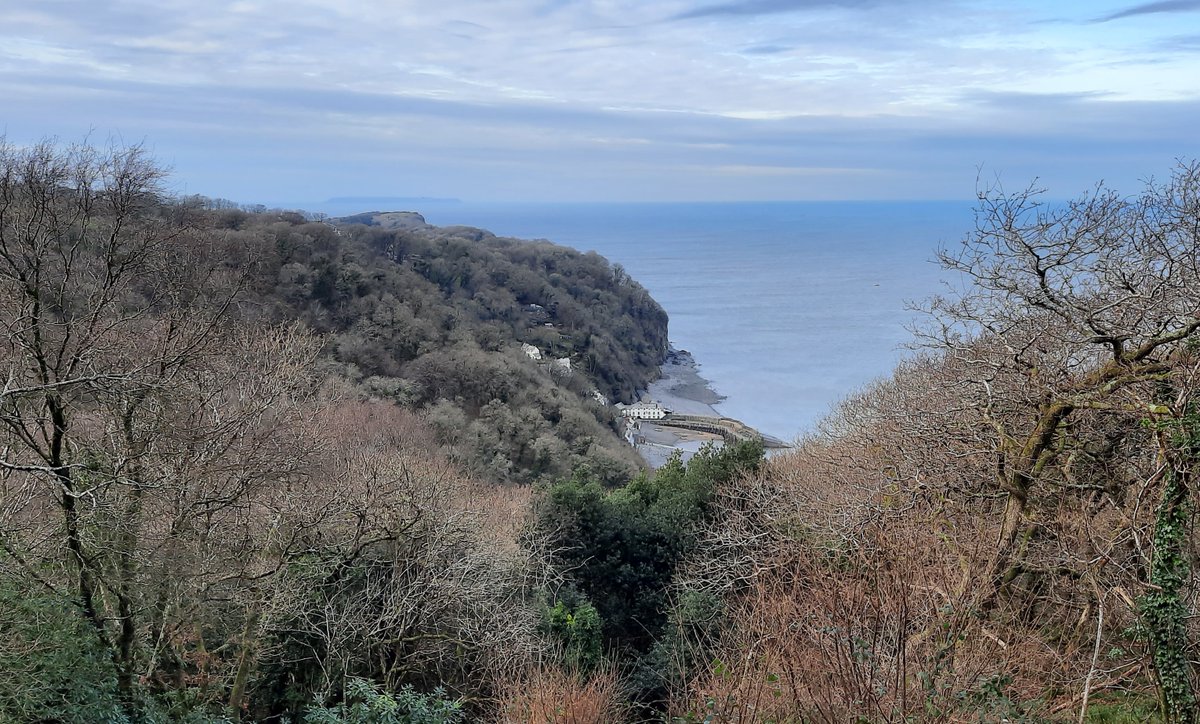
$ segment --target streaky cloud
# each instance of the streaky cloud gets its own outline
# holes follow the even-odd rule
[[[744,48],[739,52],[749,55],[772,55],[785,53],[794,49],[794,46],[773,44],[763,44]]]
[[[734,1],[715,4],[680,13],[671,18],[675,20],[683,20],[717,16],[753,16],[805,11],[826,8],[859,8],[875,6],[879,4],[878,0],[732,0]]]
[[[1093,91],[1044,93],[1013,91],[999,91],[975,89],[968,89],[957,95],[960,99],[969,103],[1010,108],[1058,108],[1087,102],[1098,101],[1111,97],[1110,93]]]
[[[1120,19],[1145,15],[1168,13],[1187,12],[1200,10],[1200,0],[1160,0],[1156,2],[1145,3],[1133,6],[1102,17],[1097,18],[1092,22],[1107,22]]]
[[[1175,36],[1163,39],[1158,45],[1159,48],[1170,52],[1200,52],[1200,34],[1188,35]]]

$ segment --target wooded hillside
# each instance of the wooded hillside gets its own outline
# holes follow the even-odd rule
[[[1190,163],[1131,198],[1103,188],[1070,203],[1046,203],[1037,189],[981,192],[976,230],[939,258],[960,285],[928,303],[915,337],[920,352],[885,379],[851,396],[800,449],[718,490],[704,538],[677,585],[718,599],[725,611],[718,635],[696,639],[697,659],[718,664],[690,669],[687,689],[677,690],[671,710],[717,721],[1196,721],[1198,678],[1196,476],[1200,447],[1200,165]]]
[[[487,479],[505,482],[553,480],[586,463],[611,484],[629,478],[641,463],[616,434],[616,418],[607,403],[632,400],[656,375],[667,348],[667,314],[623,270],[594,253],[585,254],[549,243],[502,239],[479,229],[431,227],[416,214],[396,215],[412,223],[381,227],[370,214],[331,223],[308,221],[301,214],[210,208],[222,205],[202,198],[184,201],[191,222],[238,246],[247,278],[236,312],[238,318],[264,325],[298,321],[323,340],[323,356],[336,366],[328,371],[355,383],[361,396],[388,400],[423,413],[451,457]],[[521,351],[522,343],[537,347],[543,359],[537,363]]]
[[[626,481],[641,467],[600,398],[626,399],[653,376],[666,348],[666,316],[641,287],[602,258],[545,243],[528,244],[469,229],[392,229],[312,221],[297,213],[242,210],[201,199],[174,200],[160,193],[161,171],[138,150],[44,145],[0,148],[0,313],[5,384],[0,399],[3,443],[0,454],[0,720],[155,721],[241,717],[319,721],[356,686],[377,686],[448,719],[495,709],[515,676],[552,660],[554,647],[540,616],[560,577],[544,544],[523,538],[533,482],[583,474],[609,485]],[[521,351],[522,343],[538,346],[547,359],[539,363]]]
[[[910,358],[889,377],[852,394],[796,451],[764,461],[761,444],[741,443],[641,472],[594,393],[622,400],[648,379],[665,349],[665,316],[641,288],[598,256],[492,237],[481,230],[428,228],[415,214],[374,214],[336,224],[161,195],[161,171],[137,150],[0,146],[0,435],[0,721],[527,722],[955,722],[972,721],[1195,722],[1200,653],[1195,521],[1200,435],[1200,165],[1186,165],[1132,198],[1102,188],[1072,203],[1044,203],[1038,191],[983,190],[974,232],[939,258],[961,284],[925,305]],[[571,361],[571,370],[524,353],[522,343]]]

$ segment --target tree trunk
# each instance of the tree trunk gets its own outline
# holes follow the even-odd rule
[[[1171,724],[1193,724],[1197,716],[1187,633],[1188,605],[1186,599],[1192,573],[1189,551],[1191,536],[1191,475],[1195,463],[1200,457],[1200,421],[1193,413],[1176,422],[1179,431],[1171,437],[1160,431],[1160,448],[1166,468],[1163,491],[1156,514],[1153,538],[1153,549],[1149,583],[1154,587],[1140,600],[1142,617],[1147,630],[1154,670],[1159,690],[1160,709],[1165,721]]]
[[[248,613],[242,637],[242,647],[240,653],[234,681],[231,690],[229,702],[230,714],[234,721],[240,721],[243,707],[246,687],[253,664],[256,639],[256,632],[260,615],[258,604],[253,604]]]

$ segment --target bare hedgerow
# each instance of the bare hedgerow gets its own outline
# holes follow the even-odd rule
[[[696,671],[685,698],[677,699],[673,708],[680,716],[689,712],[712,721],[956,721],[988,712],[1002,718],[1022,710],[1015,702],[1039,697],[1044,679],[1057,668],[1061,660],[1027,629],[1011,626],[1002,629],[982,623],[972,614],[977,588],[959,591],[964,572],[958,560],[929,545],[934,535],[914,536],[914,529],[876,529],[869,543],[834,557],[823,551],[796,554],[788,568],[760,578],[731,604],[730,622],[719,644],[709,652],[708,665]]]

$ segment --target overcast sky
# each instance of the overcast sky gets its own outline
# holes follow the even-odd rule
[[[1145,177],[1166,175],[1174,159],[1200,156],[1200,0],[1166,0],[1150,3],[920,0],[370,0],[356,3],[320,0],[0,0],[0,130],[15,144],[50,136],[145,143],[172,172],[174,189],[246,201],[319,200],[334,196],[444,196],[476,201],[875,199],[964,199],[974,194],[977,171],[1021,187],[1037,176],[1058,196],[1073,196],[1100,179],[1133,193]]]

